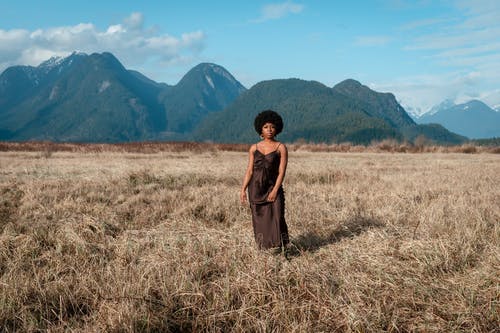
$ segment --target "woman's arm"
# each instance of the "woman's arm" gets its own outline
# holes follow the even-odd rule
[[[279,173],[275,184],[272,190],[269,194],[267,200],[267,201],[272,202],[274,202],[276,198],[279,189],[283,182],[285,176],[288,160],[288,154],[286,146],[283,144],[281,144],[278,149],[280,153],[280,158]]]
[[[246,190],[251,179],[253,172],[254,153],[256,148],[256,145],[252,145],[249,150],[248,161],[248,163],[246,171],[244,176],[242,185],[240,193],[240,200],[241,204],[246,204],[247,200]]]

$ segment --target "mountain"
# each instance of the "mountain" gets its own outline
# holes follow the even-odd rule
[[[153,80],[152,80],[141,73],[137,71],[128,69],[130,70],[127,71],[134,76],[139,80],[145,83],[146,84],[153,85],[159,88],[164,89],[168,89],[170,86],[164,83],[159,83]]]
[[[406,140],[413,142],[419,137],[424,137],[428,140],[439,144],[446,145],[456,145],[461,144],[469,140],[468,138],[458,134],[451,132],[447,129],[441,125],[437,124],[420,124],[412,126],[407,126],[400,129],[402,133]]]
[[[424,113],[421,108],[408,105],[402,105],[405,110],[407,113],[412,119],[412,120],[416,122],[417,119]]]
[[[192,124],[196,124],[207,113],[220,110],[227,106],[244,88],[222,67],[210,64],[197,65],[197,70],[187,74],[179,84],[174,86],[158,83],[135,71],[125,69],[121,63],[109,52],[89,54],[75,53],[65,58],[52,58],[36,67],[28,66],[16,66],[6,69],[0,76],[0,140],[42,140],[98,142],[115,142],[183,138],[185,128],[178,126],[179,118],[186,117]],[[195,83],[204,80],[214,84],[210,91]]]
[[[391,93],[378,93],[354,80],[346,80],[331,88],[315,81],[306,81],[298,79],[281,79],[260,82],[242,94],[225,110],[208,115],[195,131],[193,136],[197,140],[207,140],[221,142],[252,142],[259,138],[253,127],[253,120],[257,113],[265,109],[273,109],[283,116],[285,124],[284,132],[280,134],[280,140],[291,142],[302,139],[313,142],[350,142],[358,144],[366,144],[372,141],[391,138],[403,141],[410,128],[422,132],[426,132],[428,139],[439,141],[449,133],[445,128],[429,128],[418,125],[410,118]]]
[[[425,114],[421,114],[419,118],[423,117],[425,115],[429,115],[427,116],[433,115],[439,112],[440,111],[448,109],[454,106],[455,106],[455,104],[452,100],[448,99],[447,99],[442,102],[432,107],[429,111],[424,113]]]
[[[258,138],[252,126],[255,115],[265,109],[274,109],[284,116],[286,127],[279,139],[289,142],[302,139],[313,142],[349,142],[366,145],[372,141],[390,138],[398,140],[412,140],[421,134],[438,143],[459,143],[466,139],[438,125],[416,125],[392,94],[376,92],[354,80],[348,79],[330,88],[318,82],[290,79],[262,81],[247,91],[224,67],[209,63],[202,63],[194,67],[174,86],[156,82],[136,71],[127,69],[109,52],[90,54],[74,53],[64,58],[52,58],[37,66],[16,66],[6,69],[0,76],[0,140],[40,140],[90,142],[118,142],[152,140],[186,140],[240,142],[251,142]]]
[[[422,124],[429,123],[435,123],[440,124],[452,131],[468,137],[476,139],[485,138],[500,137],[500,113],[492,109],[482,102],[477,100],[472,100],[466,103],[456,105],[448,100],[435,107],[428,113],[419,118],[418,122]]]
[[[367,141],[374,137],[398,137],[398,133],[382,120],[372,117],[366,112],[355,108],[354,101],[334,90],[318,82],[295,79],[281,79],[259,82],[239,97],[225,110],[208,116],[195,131],[195,140],[208,140],[222,142],[252,142],[259,138],[253,127],[253,121],[256,114],[265,109],[272,109],[278,112],[283,116],[285,123],[284,131],[280,136],[280,140],[289,142],[301,139],[314,142],[351,141]]]
[[[7,68],[0,76],[0,114],[4,113],[11,107],[21,102],[35,92],[37,88],[51,82],[53,82],[58,75],[63,75],[72,64],[79,61],[81,54],[75,53],[66,59],[54,57],[42,63],[38,67],[24,66],[16,66]],[[57,71],[53,69],[57,67]]]
[[[178,84],[170,89],[163,91],[160,97],[166,110],[166,116],[169,121],[166,131],[178,133],[189,134],[198,123],[209,113],[222,110],[227,106],[237,97],[246,90],[229,72],[222,67],[214,64],[207,63],[203,63],[196,66],[192,69],[182,78]]]
[[[374,117],[382,119],[392,127],[397,128],[405,126],[414,125],[415,123],[406,112],[400,104],[396,101],[395,96],[391,93],[382,93],[376,92],[356,81],[351,79],[348,79],[334,86],[333,89],[343,95],[355,100],[358,107],[364,110]]]
[[[159,131],[165,127],[166,121],[162,108],[157,99],[160,88],[153,84],[141,81],[123,67],[119,61],[110,53],[88,55],[75,53],[65,59],[52,59],[35,68],[22,66],[16,70],[32,74],[22,81],[28,88],[22,100],[15,100],[6,106],[2,104],[0,118],[4,133],[3,139],[28,140],[84,141],[117,141],[142,140],[151,138],[150,134]],[[9,89],[16,84],[17,80],[4,80],[4,73],[0,79],[5,85]],[[10,135],[5,138],[5,128]],[[4,91],[0,91],[0,95],[4,96]]]

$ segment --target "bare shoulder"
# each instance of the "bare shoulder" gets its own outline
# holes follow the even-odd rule
[[[278,151],[281,153],[287,153],[288,150],[287,149],[286,145],[284,143],[280,143],[278,147]]]
[[[255,152],[257,148],[257,144],[252,144],[249,149],[249,150],[250,153],[254,153]]]

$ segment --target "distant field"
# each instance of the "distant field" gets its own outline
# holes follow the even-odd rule
[[[346,153],[292,146],[285,185],[286,215],[293,243],[286,255],[255,249],[249,209],[238,204],[239,187],[247,163],[246,146],[226,147],[188,144],[182,149],[159,149],[153,145],[126,149],[121,146],[70,146],[81,148],[63,149],[55,144],[21,149],[0,147],[0,332],[48,330],[52,332],[124,331],[299,332],[495,332],[500,324],[500,154],[480,153],[480,148],[464,147],[460,154],[444,148],[434,153],[409,154],[384,152],[384,148],[359,151],[349,145]]]

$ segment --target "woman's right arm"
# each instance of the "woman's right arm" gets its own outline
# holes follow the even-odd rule
[[[252,176],[253,170],[254,153],[256,148],[256,145],[252,145],[249,150],[248,161],[248,163],[246,171],[244,176],[242,185],[240,193],[240,200],[241,204],[246,204],[247,200],[246,190],[250,181]]]

